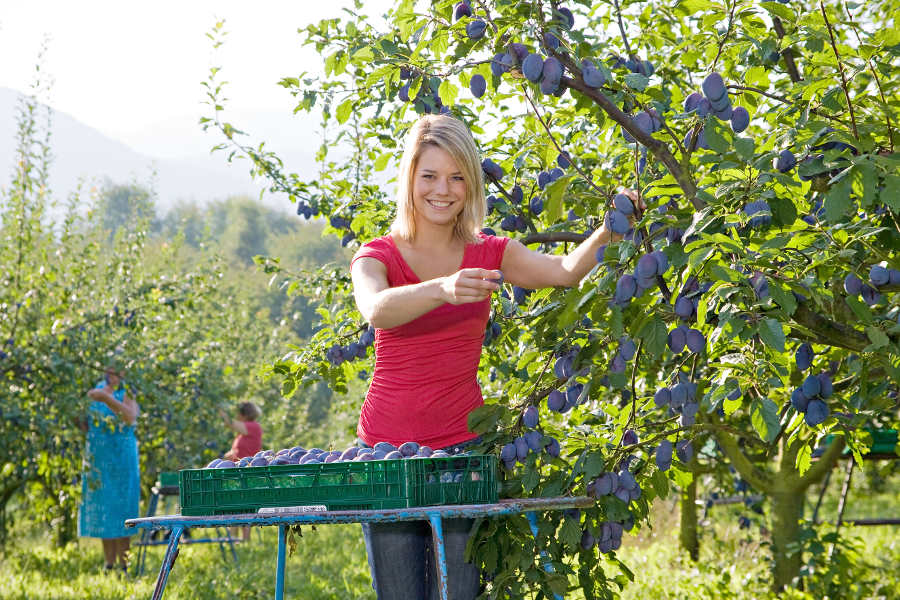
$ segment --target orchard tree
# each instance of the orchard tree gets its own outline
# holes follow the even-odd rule
[[[389,188],[377,184],[379,173],[398,161],[404,132],[423,113],[448,113],[468,124],[481,148],[488,207],[487,228],[548,252],[564,252],[604,222],[624,239],[597,252],[598,265],[577,288],[535,291],[507,287],[494,304],[480,372],[487,405],[471,414],[470,425],[503,460],[503,496],[592,495],[595,508],[542,515],[535,543],[524,517],[484,521],[469,549],[491,579],[488,596],[519,596],[536,586],[546,595],[564,592],[575,579],[587,597],[610,597],[631,573],[614,557],[624,529],[643,525],[652,499],[667,495],[671,482],[689,491],[697,458],[729,465],[755,490],[768,496],[774,590],[797,584],[804,555],[799,549],[804,493],[831,469],[847,445],[858,459],[871,441],[863,428],[896,425],[900,308],[893,292],[900,289],[900,178],[897,141],[900,37],[897,2],[606,1],[505,0],[412,2],[398,1],[380,26],[355,11],[304,29],[304,40],[323,56],[325,77],[288,76],[280,82],[297,97],[297,110],[322,112],[321,176],[306,182],[226,120],[217,68],[206,82],[211,113],[201,121],[224,135],[220,148],[251,158],[254,171],[297,202],[298,215],[327,218],[331,232],[351,247],[386,232],[394,210]],[[359,371],[372,369],[366,327],[352,303],[347,268],[309,273],[296,283],[319,294],[323,327],[311,341],[273,364],[289,391],[322,379],[341,390]],[[631,228],[628,217],[635,209],[621,187],[637,188],[648,208]],[[827,433],[836,440],[814,459]],[[220,45],[224,29],[220,22],[210,36]]]
[[[262,356],[270,355],[289,333],[287,327],[273,326],[251,308],[240,288],[223,284],[223,266],[211,253],[186,259],[183,238],[176,235],[162,242],[147,239],[148,220],[115,222],[116,234],[104,228],[103,211],[124,198],[137,198],[146,210],[148,198],[130,188],[111,187],[97,203],[80,196],[70,197],[63,220],[54,223],[49,216],[55,204],[47,184],[50,146],[40,104],[32,97],[21,101],[18,122],[16,165],[9,184],[0,195],[0,433],[0,546],[6,540],[8,503],[16,494],[22,517],[49,527],[60,546],[74,537],[85,438],[78,425],[90,402],[85,393],[101,379],[106,365],[125,368],[126,380],[141,408],[137,426],[143,489],[148,489],[160,471],[196,467],[221,454],[226,437],[217,408],[251,396],[264,404],[277,398],[277,391],[254,377]]]

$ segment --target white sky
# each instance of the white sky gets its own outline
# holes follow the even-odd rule
[[[342,16],[342,7],[353,5],[351,0],[238,1],[234,0],[156,0],[147,3],[128,0],[1,0],[0,5],[0,86],[26,91],[33,80],[35,63],[43,39],[50,39],[44,67],[54,80],[48,104],[111,136],[128,142],[129,136],[169,120],[195,124],[202,110],[203,90],[200,84],[214,63],[211,45],[205,35],[219,18],[225,19],[226,41],[215,62],[231,85],[227,88],[228,109],[238,111],[276,110],[288,116],[295,103],[287,91],[276,84],[281,77],[320,70],[322,61],[312,47],[303,47],[297,30],[322,19]],[[392,4],[389,0],[365,0],[366,12],[380,15]]]

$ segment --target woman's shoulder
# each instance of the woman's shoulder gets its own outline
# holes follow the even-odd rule
[[[492,252],[497,252],[502,253],[505,249],[506,245],[510,242],[511,238],[504,236],[498,236],[492,233],[486,233],[482,231],[477,234],[476,239],[476,245],[481,246],[483,251]]]
[[[369,257],[375,258],[384,262],[389,257],[393,255],[396,251],[396,245],[388,234],[364,243],[357,251],[351,261],[351,266],[358,258]]]

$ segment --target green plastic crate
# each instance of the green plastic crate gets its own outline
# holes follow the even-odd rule
[[[897,454],[898,434],[898,430],[888,429],[876,429],[866,428],[866,432],[871,433],[873,444],[867,454]],[[835,436],[832,433],[825,437],[823,446],[828,446],[833,440]],[[843,454],[850,454],[851,452],[849,448],[845,448]]]
[[[161,487],[178,487],[180,484],[180,474],[176,471],[171,472],[159,472],[157,482]]]
[[[182,515],[203,515],[253,513],[264,507],[309,506],[324,506],[329,510],[367,510],[464,503],[495,503],[498,497],[496,457],[487,455],[464,456],[278,466],[188,470],[181,470],[180,502]]]

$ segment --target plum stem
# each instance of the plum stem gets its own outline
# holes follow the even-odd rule
[[[731,6],[726,32],[719,41],[717,53],[710,68],[714,71],[717,63],[721,56],[724,46],[730,35],[733,26],[734,18],[734,13],[737,2],[734,0],[731,2]]]
[[[554,146],[561,155],[564,151],[556,139],[545,120],[539,112],[528,91],[527,87],[523,83],[522,90],[534,112],[536,117],[546,132]],[[598,187],[592,180],[589,175],[579,168],[575,162],[571,162],[571,165],[593,189],[603,196],[608,197],[609,193]]]
[[[626,51],[630,58],[634,59],[636,58],[631,49],[626,33],[618,0],[614,0],[614,5],[619,29]]]
[[[740,91],[753,92],[780,102],[784,104],[793,106],[795,104],[790,98],[769,92],[753,86],[731,85],[727,85],[726,88]],[[845,120],[829,114],[816,107],[810,107],[810,112],[818,116],[832,120],[846,126]]]
[[[894,149],[893,136],[893,129],[890,117],[890,113],[887,109],[888,104],[885,98],[880,79],[875,68],[870,59],[866,59],[866,63],[872,75],[880,94],[888,131],[888,138],[890,146],[890,152],[893,153]],[[850,11],[849,7],[845,1],[844,7],[851,25],[851,29],[859,42],[862,45],[862,41],[857,30],[857,26]]]
[[[826,9],[822,0],[820,0],[819,4],[829,35],[831,46],[835,56],[842,83],[842,88],[847,101],[852,125],[854,138],[859,142],[859,137],[854,110],[849,91],[847,80],[839,52],[836,44],[832,26],[828,18]]]

